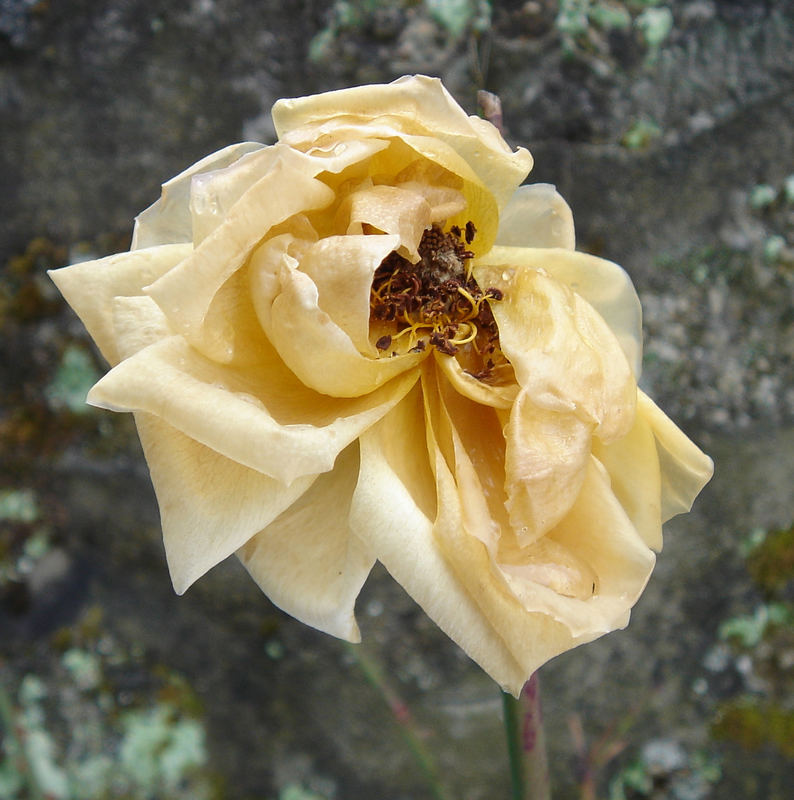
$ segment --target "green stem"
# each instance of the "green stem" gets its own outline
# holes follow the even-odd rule
[[[524,686],[518,700],[503,692],[504,723],[507,738],[512,791],[512,800],[547,800],[551,799],[545,740],[542,721],[537,673],[534,673]]]
[[[518,732],[519,728],[518,700],[508,693],[502,690],[503,718],[507,742],[512,790],[511,800],[524,800],[524,786],[523,771],[521,759],[521,751]]]
[[[361,645],[346,645],[349,651],[355,659],[368,682],[377,690],[390,709],[394,718],[409,749],[412,753],[427,781],[435,800],[453,800],[439,780],[434,762],[419,733],[415,722],[407,706],[385,680],[377,664],[362,650]]]

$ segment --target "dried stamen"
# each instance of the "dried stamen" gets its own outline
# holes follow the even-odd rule
[[[394,332],[380,337],[375,346],[382,351],[390,349],[396,341],[407,337],[407,350],[416,352],[424,350],[428,345],[447,355],[453,356],[459,354],[469,373],[481,381],[499,380],[498,371],[510,367],[499,347],[498,330],[488,302],[502,300],[502,291],[493,287],[482,290],[472,276],[470,265],[473,254],[468,248],[477,233],[473,222],[467,222],[463,231],[455,225],[446,233],[436,224],[426,229],[418,248],[420,259],[415,265],[394,251],[385,258],[376,271],[371,290],[371,320],[394,325]]]

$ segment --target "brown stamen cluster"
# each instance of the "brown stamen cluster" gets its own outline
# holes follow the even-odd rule
[[[487,288],[483,291],[472,276],[469,264],[474,255],[468,248],[477,232],[472,222],[468,222],[463,231],[455,225],[446,233],[436,224],[425,231],[418,248],[420,260],[415,264],[393,251],[379,266],[375,273],[371,291],[371,320],[383,323],[395,323],[395,333],[382,335],[375,344],[381,352],[391,349],[396,340],[408,336],[407,350],[421,351],[430,345],[446,355],[455,356],[463,348],[476,357],[466,359],[467,364],[477,368],[466,370],[481,381],[492,377],[493,370],[506,363],[499,347],[498,330],[488,302],[502,300],[502,292],[496,288]]]

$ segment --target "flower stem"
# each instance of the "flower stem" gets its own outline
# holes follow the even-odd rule
[[[551,800],[550,786],[537,673],[534,673],[524,686],[518,699],[502,692],[505,730],[507,738],[512,790],[511,800]]]
[[[388,706],[408,748],[411,752],[426,779],[434,800],[452,800],[440,781],[435,764],[426,746],[416,723],[408,707],[388,684],[376,662],[358,645],[346,644],[348,651],[353,657],[367,680],[378,692]]]

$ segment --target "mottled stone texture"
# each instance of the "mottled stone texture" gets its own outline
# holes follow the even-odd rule
[[[420,2],[199,0],[156,3],[149,0],[0,1],[0,249],[3,267],[0,301],[0,489],[33,489],[39,521],[0,519],[0,687],[14,703],[24,674],[58,680],[53,666],[68,641],[111,661],[109,639],[131,657],[106,664],[106,686],[120,706],[154,694],[165,669],[191,684],[208,739],[207,796],[270,799],[298,786],[335,800],[433,797],[384,700],[342,645],[283,616],[259,593],[235,562],[221,566],[181,598],[172,595],[162,555],[154,498],[130,423],[103,412],[76,413],[64,407],[55,375],[67,344],[89,351],[79,325],[47,285],[42,272],[73,255],[124,247],[133,216],[157,197],[160,182],[214,149],[243,138],[273,139],[268,111],[274,99],[422,71],[439,74],[460,102],[473,112],[481,85],[502,96],[508,138],[535,154],[534,179],[556,183],[573,207],[581,247],[617,261],[633,275],[646,308],[646,385],[692,436],[716,457],[716,475],[690,516],[669,524],[665,549],[629,629],[559,658],[541,671],[556,798],[576,798],[588,770],[571,734],[580,722],[588,743],[614,735],[613,758],[595,771],[600,798],[619,785],[627,798],[787,797],[794,771],[778,741],[748,751],[746,737],[712,737],[726,703],[748,696],[790,713],[794,645],[786,631],[748,648],[718,638],[722,622],[792,596],[765,592],[746,570],[740,544],[752,530],[791,526],[794,466],[794,181],[794,16],[790,2],[612,2],[628,16],[628,28],[590,20],[585,29],[564,37],[558,2],[493,2],[493,15],[466,15],[461,33]],[[366,650],[408,706],[452,798],[475,800],[507,796],[507,761],[500,737],[497,691],[382,572],[375,571],[359,604]],[[650,46],[636,19],[653,5],[672,11],[673,27],[660,45]],[[25,540],[45,529],[48,551],[19,564]],[[55,711],[52,733],[61,748],[74,737],[74,724]],[[86,617],[99,607],[102,621],[86,631]],[[632,763],[648,780],[631,783]]]

